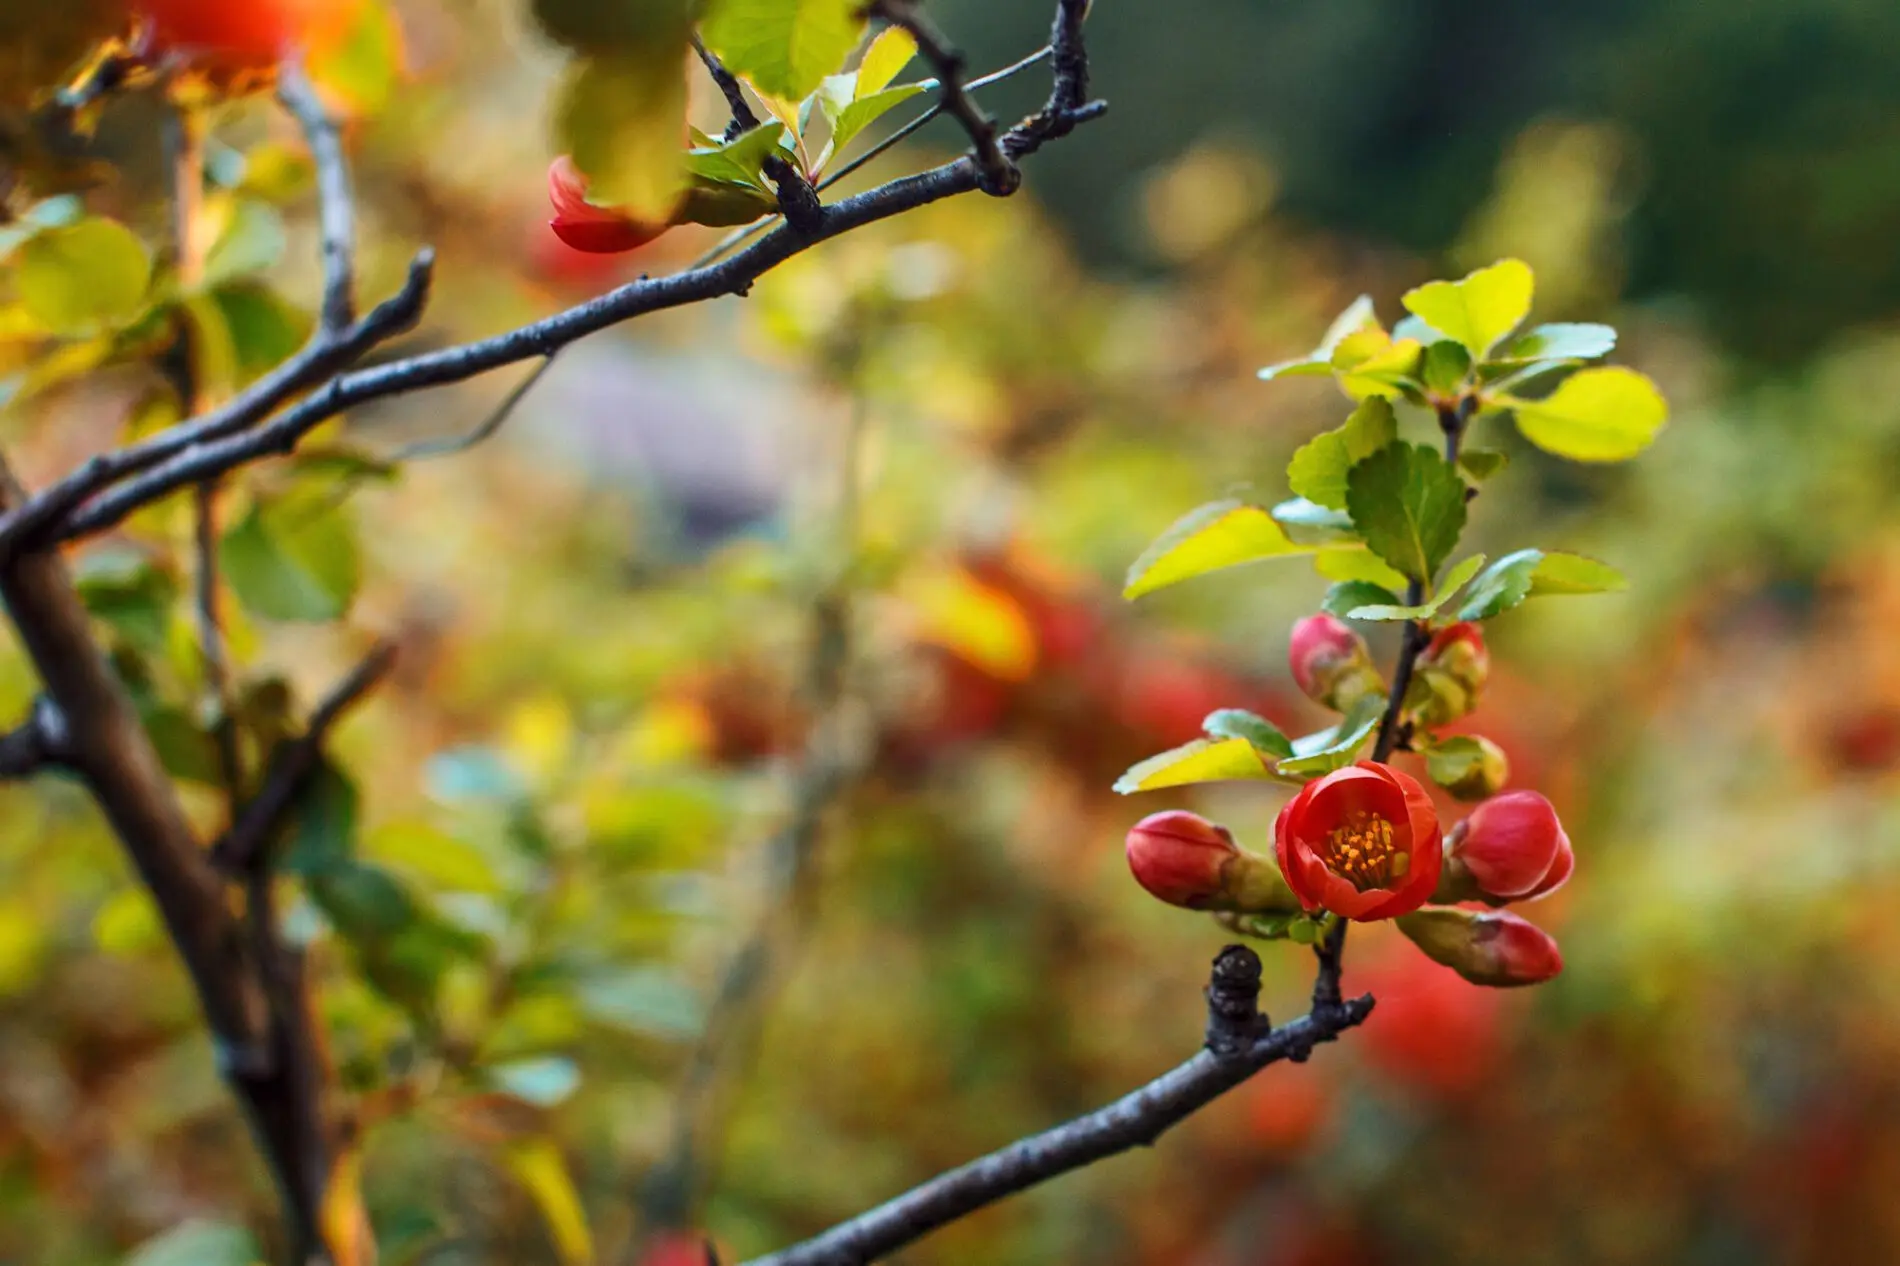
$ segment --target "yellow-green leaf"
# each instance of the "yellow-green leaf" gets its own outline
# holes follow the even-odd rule
[[[1627,588],[1628,580],[1613,567],[1587,556],[1562,552],[1545,552],[1531,574],[1530,596],[1577,595],[1620,591]]]
[[[576,59],[561,89],[556,114],[556,131],[560,146],[590,180],[589,200],[620,208],[636,220],[658,224],[670,218],[688,184],[684,139],[687,92],[685,72],[686,31],[682,29],[677,43],[659,40],[638,44],[612,56]]]
[[[1389,401],[1375,397],[1359,405],[1340,428],[1320,434],[1295,452],[1286,471],[1291,491],[1313,502],[1337,510],[1346,509],[1346,478],[1351,466],[1393,441],[1397,434],[1396,419]]]
[[[1431,327],[1463,345],[1475,360],[1484,358],[1498,342],[1519,325],[1530,311],[1534,290],[1533,270],[1519,259],[1509,259],[1473,272],[1457,282],[1436,281],[1407,292],[1402,298],[1403,306]]]
[[[1129,768],[1114,784],[1113,790],[1121,795],[1176,786],[1219,781],[1272,779],[1274,775],[1252,742],[1245,738],[1229,738],[1219,740],[1199,739],[1146,759]]]
[[[14,258],[14,283],[21,305],[30,317],[51,332],[76,336],[128,323],[142,312],[153,268],[145,244],[122,223],[95,216],[65,227],[38,232],[20,247]]]
[[[1535,401],[1505,397],[1496,402],[1515,411],[1518,428],[1533,444],[1555,455],[1579,461],[1608,462],[1627,460],[1648,447],[1667,419],[1667,404],[1649,378],[1624,366],[1583,369],[1564,381],[1549,397]]]
[[[1314,556],[1314,568],[1322,576],[1335,582],[1363,581],[1390,590],[1403,590],[1408,582],[1405,576],[1362,545],[1324,548]]]
[[[1295,544],[1266,509],[1230,499],[1201,506],[1173,524],[1129,568],[1123,596],[1131,600],[1164,587],[1217,570],[1272,557],[1307,555],[1318,547]]]
[[[1332,373],[1334,353],[1348,337],[1368,330],[1384,333],[1376,317],[1372,298],[1361,294],[1332,322],[1318,346],[1305,357],[1264,367],[1256,374],[1262,381],[1291,376],[1322,376]]]
[[[552,1140],[541,1138],[513,1144],[505,1151],[508,1168],[533,1200],[546,1226],[563,1266],[586,1266],[594,1261],[594,1243],[586,1214],[561,1151]]]
[[[735,72],[748,78],[765,93],[797,101],[811,93],[827,75],[837,71],[856,44],[863,29],[862,0],[713,0],[702,20],[701,33],[707,45]]]
[[[862,97],[884,90],[915,56],[917,45],[911,34],[901,27],[892,26],[885,29],[871,42],[860,62],[856,75],[856,95]]]

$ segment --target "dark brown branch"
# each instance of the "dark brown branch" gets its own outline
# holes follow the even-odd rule
[[[298,122],[309,146],[316,171],[321,260],[324,280],[320,314],[320,334],[332,339],[342,336],[355,320],[354,275],[355,244],[353,200],[350,179],[338,128],[299,65],[288,63],[280,71],[277,94],[279,102]]]
[[[392,643],[381,642],[318,704],[301,736],[279,745],[272,755],[258,792],[245,806],[225,836],[211,850],[212,864],[226,873],[242,875],[266,868],[270,843],[295,806],[299,796],[319,766],[324,742],[337,720],[383,678],[393,666],[396,652]]]
[[[1162,1133],[1275,1061],[1304,1061],[1316,1047],[1364,1021],[1374,1006],[1370,996],[1336,1002],[1337,983],[1336,964],[1330,968],[1323,959],[1312,1012],[1221,1054],[1209,1048],[1124,1097],[1096,1111],[1010,1145],[931,1180],[808,1241],[753,1260],[748,1266],[865,1266],[970,1213],[1050,1179],[1137,1146],[1152,1144]],[[1229,946],[1216,961],[1216,978],[1209,990],[1230,998],[1230,977],[1245,974],[1245,958],[1254,958],[1250,969],[1257,979],[1260,964],[1250,949]],[[1237,1017],[1225,1013],[1209,1025],[1230,1032]]]
[[[760,121],[745,97],[743,89],[738,80],[704,44],[696,32],[691,39],[693,48],[728,104],[732,117],[723,137],[729,142],[758,126]]]
[[[774,153],[763,160],[762,169],[777,187],[781,212],[787,222],[801,231],[813,231],[823,217],[822,205],[805,174],[780,153]],[[732,118],[723,135],[728,143],[760,125],[760,120],[747,101],[739,81],[695,34],[692,39],[692,46],[727,102]]]
[[[864,11],[869,16],[881,18],[911,34],[921,55],[931,64],[939,83],[939,107],[957,120],[972,143],[972,155],[977,168],[979,189],[994,196],[1007,196],[1020,187],[1022,177],[1019,168],[999,143],[1000,130],[995,120],[970,95],[965,79],[968,64],[960,50],[955,49],[912,0],[873,0]]]

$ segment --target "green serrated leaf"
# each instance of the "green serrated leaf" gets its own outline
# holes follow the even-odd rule
[[[1306,555],[1314,548],[1295,544],[1266,510],[1231,499],[1201,506],[1173,524],[1129,568],[1123,595],[1130,600],[1172,584],[1221,569],[1273,557]]]
[[[712,0],[703,18],[700,29],[706,44],[736,73],[747,77],[763,92],[788,100],[800,100],[815,90],[826,76],[836,72],[856,45],[863,29],[863,5],[857,0]]]
[[[1291,756],[1293,752],[1291,740],[1283,731],[1264,718],[1247,710],[1230,708],[1217,710],[1206,717],[1202,727],[1205,733],[1216,739],[1244,739],[1260,752],[1269,757],[1276,758]]]
[[[1372,582],[1360,580],[1345,580],[1331,586],[1322,601],[1321,610],[1340,618],[1347,618],[1353,610],[1383,605],[1398,605],[1403,600],[1390,589]]]
[[[1485,757],[1484,749],[1477,739],[1467,736],[1452,736],[1435,740],[1425,750],[1425,760],[1428,776],[1439,786],[1454,786],[1469,777],[1483,765]]]
[[[1408,605],[1383,602],[1356,607],[1346,612],[1346,618],[1370,621],[1428,620],[1435,616],[1479,570],[1485,561],[1485,555],[1475,554],[1458,563],[1446,576],[1443,583],[1433,598],[1421,604]]]
[[[1461,469],[1475,480],[1482,482],[1489,479],[1506,468],[1509,461],[1509,454],[1500,450],[1477,448],[1465,448],[1460,451],[1458,464]]]
[[[906,84],[851,98],[848,102],[826,106],[825,112],[832,130],[828,151],[835,154],[881,116],[926,90],[922,84]],[[820,96],[821,105],[830,99]]]
[[[1473,272],[1457,282],[1436,281],[1407,292],[1401,299],[1406,309],[1448,338],[1462,344],[1474,360],[1485,358],[1496,344],[1520,324],[1530,311],[1534,290],[1533,271],[1520,260],[1509,259]]]
[[[1373,552],[1411,579],[1427,584],[1460,536],[1466,519],[1465,483],[1435,450],[1419,445],[1395,443],[1352,467],[1348,477],[1348,511],[1355,527]]]
[[[1198,739],[1144,760],[1129,768],[1114,784],[1113,789],[1119,795],[1176,786],[1218,781],[1271,779],[1274,773],[1248,738],[1228,738],[1218,740]]]
[[[1490,565],[1472,584],[1458,613],[1459,620],[1485,620],[1509,610],[1522,603],[1530,594],[1533,574],[1543,558],[1542,551],[1527,548],[1505,556]]]
[[[138,317],[143,310],[152,272],[151,258],[142,241],[123,224],[97,216],[63,227],[44,230],[25,240],[13,257],[13,286],[25,314],[45,329],[60,335],[80,335],[119,327]]]
[[[1646,449],[1667,420],[1667,404],[1648,377],[1622,366],[1584,369],[1564,381],[1551,395],[1535,402],[1504,395],[1493,403],[1514,410],[1518,427],[1528,440],[1554,455],[1579,461],[1612,462],[1626,460]]]
[[[1359,405],[1341,427],[1315,437],[1295,452],[1286,471],[1291,490],[1309,502],[1335,510],[1346,509],[1346,476],[1351,466],[1397,439],[1397,421],[1389,401],[1375,397]]]
[[[1544,553],[1531,576],[1530,596],[1559,595],[1578,595],[1620,591],[1627,588],[1627,579],[1612,566],[1582,555],[1553,551]]]
[[[1461,344],[1449,339],[1427,345],[1420,370],[1424,384],[1429,390],[1446,394],[1454,393],[1461,388],[1471,367],[1470,355]]]
[[[763,163],[780,150],[786,130],[782,122],[774,120],[747,131],[728,143],[718,142],[687,151],[685,162],[688,170],[695,178],[714,183],[728,183],[752,187],[769,200],[775,196],[762,175]]]

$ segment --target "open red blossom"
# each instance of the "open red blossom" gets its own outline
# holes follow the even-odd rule
[[[615,208],[598,206],[587,200],[587,179],[567,154],[556,159],[549,169],[550,200],[555,213],[549,224],[556,236],[570,247],[587,253],[606,254],[633,250],[654,240],[671,226],[640,221]]]
[[[1495,904],[1534,899],[1561,887],[1574,869],[1574,851],[1552,805],[1543,795],[1530,791],[1515,791],[1498,795],[1478,806],[1466,820],[1453,829],[1448,839],[1448,865],[1441,881],[1441,900],[1486,900]]]
[[[1275,823],[1276,851],[1286,881],[1308,912],[1324,909],[1357,921],[1385,920],[1415,910],[1431,897],[1441,870],[1441,833],[1429,795],[1415,779],[1382,763],[1362,762],[1309,783],[1282,809]]]

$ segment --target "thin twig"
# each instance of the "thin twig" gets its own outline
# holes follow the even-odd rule
[[[212,864],[226,873],[244,874],[260,867],[267,859],[269,843],[296,804],[297,798],[318,767],[326,737],[345,711],[367,694],[393,667],[396,652],[392,642],[379,642],[350,673],[337,684],[313,712],[302,736],[279,745],[272,755],[257,794],[243,808],[229,831],[211,848]]]
[[[41,696],[35,699],[26,719],[13,729],[0,735],[0,779],[18,781],[46,769],[67,764],[71,755],[70,740],[64,719],[57,706],[49,697]]]
[[[551,368],[558,354],[558,349],[546,356],[508,392],[504,398],[478,426],[461,435],[418,441],[398,449],[386,458],[391,464],[398,464],[453,455],[468,451],[496,434],[517,408],[525,397]]]
[[[1037,1135],[1025,1138],[926,1182],[908,1192],[800,1244],[755,1259],[747,1266],[863,1266],[910,1244],[934,1230],[1018,1192],[1136,1146],[1151,1144],[1165,1131],[1270,1064],[1284,1060],[1304,1061],[1314,1047],[1365,1021],[1374,1001],[1368,996],[1322,1006],[1226,1054],[1207,1049],[1110,1105]],[[1235,970],[1232,946],[1217,961],[1228,974]],[[1321,979],[1330,974],[1322,962]]]
[[[995,197],[1013,194],[1021,183],[1021,172],[1000,145],[998,123],[971,96],[964,78],[967,67],[965,56],[951,44],[912,0],[872,0],[865,8],[866,15],[880,17],[911,34],[920,53],[932,65],[939,82],[939,109],[957,119],[972,144],[972,152],[979,174],[979,188]]]
[[[758,126],[760,121],[746,100],[743,88],[737,79],[705,45],[696,31],[692,38],[692,47],[728,103],[732,118],[725,132],[725,139],[729,142]]]
[[[320,332],[331,339],[341,336],[355,321],[354,275],[355,237],[351,183],[338,128],[300,66],[289,62],[280,71],[277,94],[279,101],[301,126],[312,155],[318,187],[320,249],[324,281],[320,315]]]

